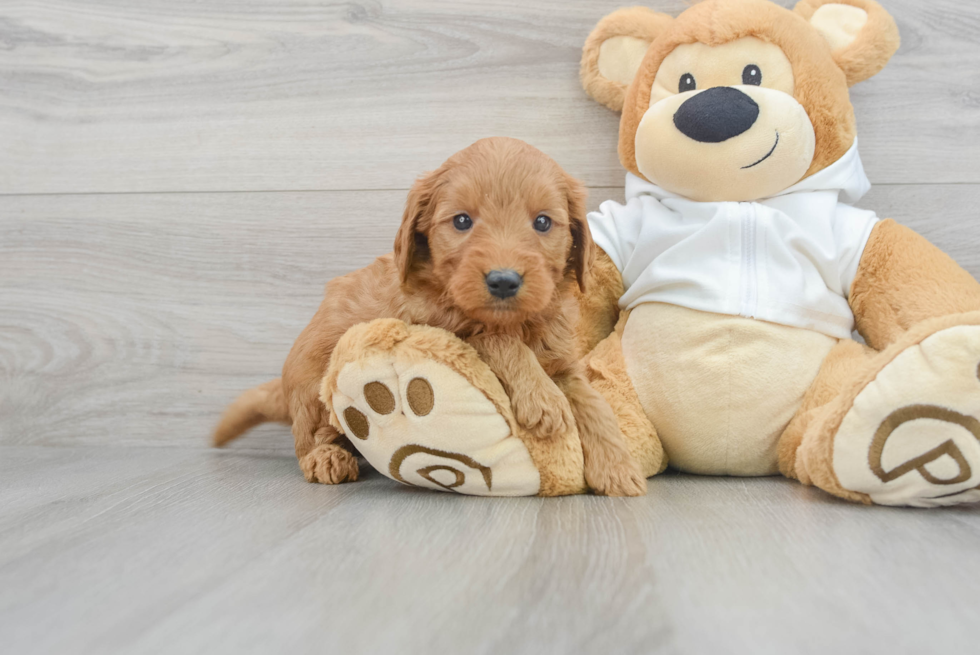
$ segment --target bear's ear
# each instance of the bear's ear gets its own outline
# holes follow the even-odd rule
[[[632,81],[651,42],[669,27],[674,18],[658,13],[644,7],[633,7],[618,10],[608,15],[597,24],[584,45],[581,66],[581,80],[586,91],[593,99],[615,111],[622,110],[627,89]]]
[[[829,44],[835,61],[845,74],[849,86],[868,79],[882,70],[900,45],[899,31],[894,20],[882,6],[872,0],[801,0],[793,10],[807,19]]]

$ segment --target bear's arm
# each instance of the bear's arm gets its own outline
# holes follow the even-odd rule
[[[926,319],[980,310],[980,284],[949,256],[914,231],[889,219],[876,224],[864,250],[849,296],[849,303],[855,317],[857,330],[874,349],[881,350],[911,327]]]

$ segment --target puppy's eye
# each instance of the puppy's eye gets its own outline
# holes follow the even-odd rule
[[[466,214],[459,214],[454,217],[453,221],[453,225],[457,231],[466,231],[471,228],[473,223],[471,218]]]
[[[535,218],[533,225],[535,230],[543,233],[549,231],[552,225],[552,221],[548,216],[544,215],[540,215]]]
[[[697,87],[695,78],[692,74],[688,73],[682,75],[679,82],[679,93],[696,90]]]
[[[756,65],[748,65],[743,69],[742,78],[743,85],[754,85],[759,86],[762,82],[762,76],[761,69]]]

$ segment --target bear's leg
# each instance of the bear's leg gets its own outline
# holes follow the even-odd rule
[[[470,495],[513,496],[535,494],[549,496],[579,493],[585,490],[582,447],[573,420],[569,417],[567,431],[542,438],[523,429],[513,415],[510,400],[488,364],[480,359],[476,350],[450,333],[437,328],[408,324],[392,319],[381,319],[351,327],[337,344],[319,393],[333,430],[343,431],[360,453],[379,472],[404,484]],[[562,393],[555,387],[556,400],[568,405]],[[318,442],[308,457],[314,456],[321,449]]]
[[[867,503],[928,507],[980,500],[980,311],[926,320],[896,337],[888,348],[878,353],[852,342],[842,342],[831,352],[798,412],[782,436],[780,444],[780,469],[785,475],[816,486],[845,499]]]
[[[780,437],[778,448],[779,470],[784,476],[801,481],[805,484],[818,486],[839,496],[850,497],[839,487],[829,468],[820,468],[812,472],[808,471],[801,458],[800,451],[804,438],[813,435],[812,427],[819,423],[833,401],[837,399],[845,388],[869,369],[873,358],[877,353],[868,347],[850,339],[840,341],[830,352],[824,361],[816,378],[805,395],[802,404]],[[854,496],[851,500],[865,500]]]
[[[602,396],[613,410],[632,457],[638,464],[643,476],[649,477],[665,471],[668,463],[667,457],[655,428],[644,411],[628,374],[622,348],[622,332],[629,314],[623,311],[615,330],[582,359],[586,377],[592,388]]]

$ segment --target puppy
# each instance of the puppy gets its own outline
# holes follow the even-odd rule
[[[642,495],[647,484],[628,452],[611,407],[587,382],[575,351],[577,311],[575,284],[584,292],[595,249],[586,220],[584,187],[539,150],[512,138],[483,139],[449,158],[439,169],[418,179],[411,190],[392,254],[381,257],[369,266],[331,281],[316,315],[296,341],[284,365],[282,377],[244,393],[226,411],[214,435],[214,445],[223,445],[254,425],[271,420],[291,422],[299,464],[307,480],[331,484],[358,479],[358,466],[348,441],[328,423],[328,411],[319,398],[320,385],[336,343],[351,326],[383,317],[444,328],[473,345],[500,380],[511,400],[516,421],[541,439],[565,430],[572,419],[577,423],[584,453],[586,481],[596,492],[609,495]],[[572,416],[567,418],[561,407],[570,407]]]

